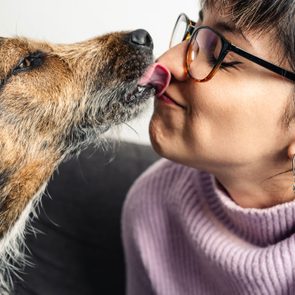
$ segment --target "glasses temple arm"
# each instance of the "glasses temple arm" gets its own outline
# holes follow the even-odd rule
[[[245,58],[265,68],[269,69],[269,70],[278,74],[285,77],[294,82],[295,80],[295,73],[291,72],[273,64],[264,60],[249,53],[231,44],[229,44],[229,46],[227,50],[232,51]]]

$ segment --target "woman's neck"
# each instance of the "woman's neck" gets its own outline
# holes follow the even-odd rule
[[[289,167],[284,170],[270,169],[270,167],[266,167],[263,171],[252,169],[245,169],[240,168],[236,169],[230,169],[230,173],[222,174],[215,173],[216,178],[219,185],[231,198],[235,203],[244,208],[268,208],[283,203],[291,201],[295,198],[295,194],[293,191],[293,175]]]

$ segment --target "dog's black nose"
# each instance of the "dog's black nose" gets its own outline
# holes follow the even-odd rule
[[[153,49],[153,43],[152,38],[149,33],[145,30],[141,29],[139,29],[130,33],[130,40],[131,44],[138,46],[142,46],[147,47],[151,49]]]

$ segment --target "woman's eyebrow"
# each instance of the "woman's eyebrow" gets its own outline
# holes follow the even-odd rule
[[[246,37],[243,33],[242,31],[232,24],[231,24],[224,22],[220,21],[215,24],[214,23],[214,28],[222,32],[227,32],[240,35],[243,37],[244,41],[245,39],[251,46],[251,43]]]
[[[246,40],[252,47],[251,43],[246,37],[240,29],[239,29],[233,24],[227,23],[229,22],[218,21],[213,27],[222,32],[228,32],[233,34],[237,34],[242,36],[244,40]],[[203,23],[204,17],[204,12],[202,8],[199,12],[199,21],[200,19]]]

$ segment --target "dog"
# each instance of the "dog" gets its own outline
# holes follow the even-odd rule
[[[12,286],[10,274],[18,269],[19,263],[25,259],[23,255],[24,235],[30,219],[51,176],[61,162],[78,153],[90,144],[99,144],[102,134],[112,127],[128,121],[142,112],[149,98],[162,91],[167,84],[163,76],[168,76],[167,71],[158,65],[154,65],[152,37],[144,30],[140,29],[132,32],[115,32],[74,44],[54,44],[22,38],[0,38],[0,208],[0,295],[11,294]]]

